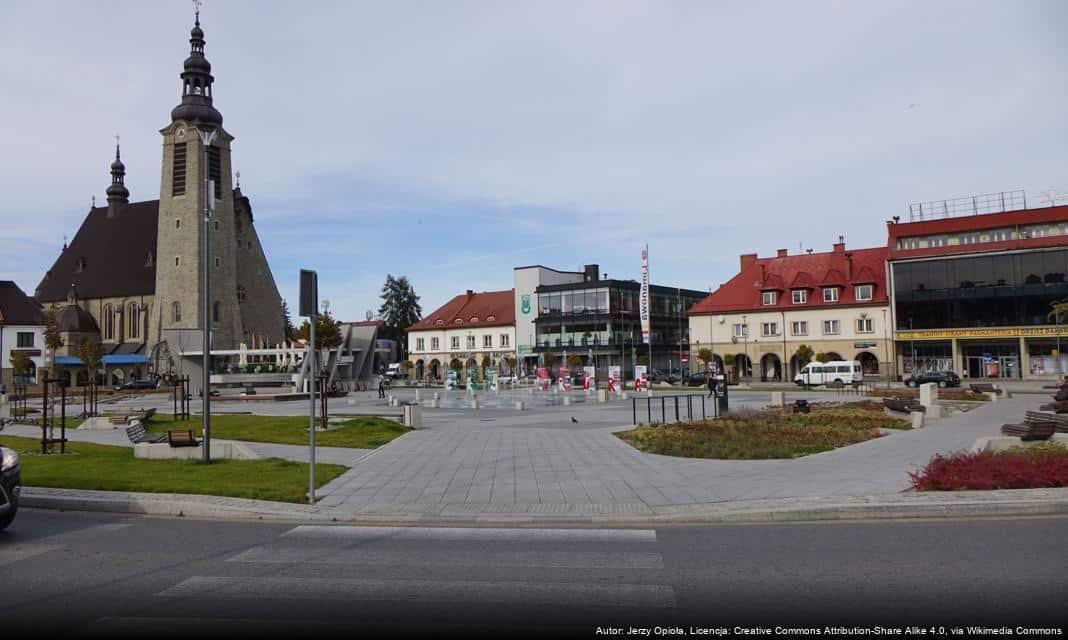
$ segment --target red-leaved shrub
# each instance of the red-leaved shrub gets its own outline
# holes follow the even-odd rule
[[[958,453],[948,456],[936,455],[920,472],[908,474],[915,490],[986,490],[1061,487],[1068,486],[1068,450],[1056,443],[1043,446],[997,453]]]

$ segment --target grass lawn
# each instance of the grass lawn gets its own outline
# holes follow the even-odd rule
[[[207,465],[195,460],[147,460],[134,458],[132,448],[67,442],[67,455],[39,455],[39,440],[0,435],[0,443],[19,452],[22,482],[28,486],[78,489],[167,493],[201,494],[300,503],[305,503],[309,472],[308,464],[275,459],[259,460],[219,460]],[[316,486],[321,486],[345,472],[347,468],[340,465],[316,464]]]
[[[273,416],[213,414],[211,421],[212,438],[266,443],[306,445],[309,441],[307,416]],[[358,417],[339,424],[331,424],[329,432],[316,431],[316,446],[374,449],[411,430],[395,421],[372,417]],[[162,433],[168,429],[179,428],[192,429],[199,438],[202,430],[202,416],[194,415],[187,421],[174,421],[170,414],[155,414],[146,426],[146,431]]]
[[[704,421],[658,426],[641,426],[615,435],[641,451],[673,456],[697,458],[744,459],[795,458],[869,440],[881,436],[880,428],[911,429],[909,422],[884,415],[881,403],[827,404],[813,403],[811,414],[793,414],[791,409],[734,412],[722,418]]]

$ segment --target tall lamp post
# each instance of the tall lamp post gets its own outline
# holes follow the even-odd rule
[[[204,204],[203,217],[204,226],[203,269],[203,346],[202,350],[203,362],[203,372],[202,393],[203,399],[202,420],[203,442],[203,463],[210,463],[210,421],[211,329],[213,318],[210,290],[211,271],[210,266],[210,233],[211,213],[214,208],[214,185],[210,178],[208,148],[214,140],[217,133],[217,128],[210,131],[198,130],[203,150],[203,165]]]
[[[742,324],[745,354],[745,359],[743,362],[743,369],[742,374],[745,374],[751,369],[748,354],[748,332],[747,317],[743,314],[743,326]],[[743,375],[742,377],[748,377],[747,375]]]

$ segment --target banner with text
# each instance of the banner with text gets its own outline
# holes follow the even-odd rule
[[[642,263],[641,278],[640,301],[640,316],[643,344],[649,344],[650,340],[650,311],[649,288],[649,277],[648,244],[644,245],[641,253]]]

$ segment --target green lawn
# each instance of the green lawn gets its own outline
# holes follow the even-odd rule
[[[211,421],[211,433],[213,438],[254,442],[301,445],[308,444],[308,418],[304,416],[273,416],[213,414]],[[316,431],[316,446],[374,449],[411,430],[395,421],[372,417],[357,417],[340,424],[332,424],[329,432]],[[199,438],[202,428],[202,417],[194,414],[190,420],[175,422],[170,414],[156,414],[145,427],[147,431],[161,433],[173,428],[192,428]]]
[[[39,441],[31,438],[12,437],[0,434],[0,444],[20,452],[22,483],[27,486],[99,490],[217,495],[223,496],[300,503],[305,503],[309,472],[308,464],[288,461],[274,458],[265,460],[219,460],[206,465],[196,460],[147,460],[134,458],[132,448],[68,442],[66,448],[69,455],[40,455]],[[345,472],[347,468],[340,465],[316,464],[316,484],[321,486]]]
[[[721,418],[704,421],[657,426],[641,426],[615,435],[640,450],[665,455],[696,458],[747,459],[795,458],[861,442],[881,436],[881,429],[911,429],[910,423],[883,414],[881,404],[868,402],[849,405],[813,405],[811,414],[793,414],[790,409],[755,411],[738,410]]]

